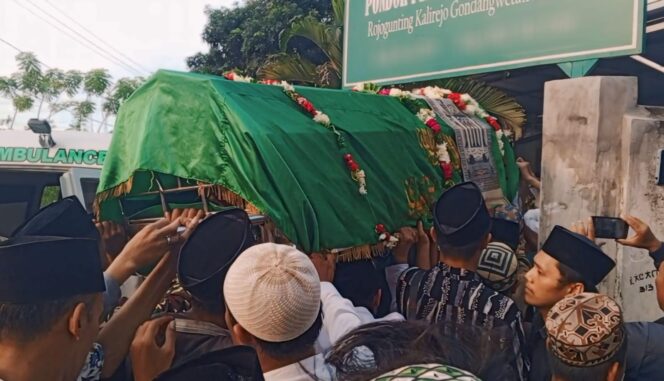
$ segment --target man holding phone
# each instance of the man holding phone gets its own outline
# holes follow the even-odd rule
[[[631,322],[625,324],[625,329],[627,342],[626,367],[625,380],[664,380],[664,369],[659,365],[659,361],[664,355],[664,325],[650,322]],[[594,241],[596,237],[614,239],[619,243],[626,246],[644,249],[648,250],[655,263],[656,268],[662,270],[661,265],[664,259],[664,248],[646,223],[636,217],[625,215],[620,219],[603,217],[598,220],[596,217],[589,221],[582,221],[576,224],[577,231]],[[661,308],[664,304],[664,275],[661,270],[656,280],[657,297]],[[627,231],[630,226],[634,230],[634,234],[627,239]],[[616,219],[619,223],[613,223]]]
[[[634,234],[626,239],[618,239],[617,242],[625,246],[648,250],[650,256],[653,260],[655,268],[658,272],[656,280],[656,288],[658,304],[663,311],[664,309],[664,270],[661,265],[664,261],[664,248],[661,241],[656,237],[649,226],[644,222],[638,218],[630,215],[621,216],[634,232]]]
[[[597,217],[592,217],[592,221],[581,221],[573,225],[577,227],[579,233],[583,234],[593,241],[597,238],[616,239],[616,242],[624,246],[647,250],[652,259],[656,270],[658,270],[658,275],[656,279],[657,298],[660,308],[664,311],[664,270],[661,266],[664,261],[664,247],[661,242],[654,234],[648,224],[636,217],[629,215],[622,215],[621,218]],[[635,232],[632,236],[626,237],[630,227]]]

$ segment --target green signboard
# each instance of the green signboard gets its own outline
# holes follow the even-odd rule
[[[100,150],[66,149],[62,148],[58,149],[53,152],[46,148],[22,147],[4,147],[0,146],[0,162],[41,164],[87,165],[93,165],[102,166],[108,151]]]
[[[345,88],[361,83],[393,84],[436,78],[450,77],[552,63],[557,63],[641,53],[644,28],[645,0],[346,0],[343,77]]]

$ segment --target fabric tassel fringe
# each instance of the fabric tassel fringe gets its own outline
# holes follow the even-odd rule
[[[118,198],[123,196],[131,192],[133,185],[133,180],[134,180],[133,176],[124,182],[114,187],[101,192],[97,194],[93,203],[93,212],[96,218],[99,219],[100,207],[101,203],[111,198]]]

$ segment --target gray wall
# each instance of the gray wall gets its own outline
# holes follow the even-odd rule
[[[542,185],[540,235],[542,242],[556,223],[568,227],[575,221],[594,215],[619,216],[622,212],[635,215],[650,223],[660,239],[664,239],[664,188],[655,185],[655,171],[659,149],[664,148],[664,109],[638,107],[637,103],[638,85],[635,77],[587,77],[548,82],[545,86],[542,162]],[[607,254],[616,260],[617,267],[599,288],[603,291],[622,302],[626,320],[653,320],[664,315],[657,305],[654,287],[654,266],[644,250],[626,249],[609,240],[598,240]]]

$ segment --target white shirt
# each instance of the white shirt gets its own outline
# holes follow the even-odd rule
[[[335,376],[334,368],[325,363],[325,359],[323,354],[318,354],[318,355],[305,359],[297,363],[286,366],[263,374],[265,381],[331,381],[336,379]]]
[[[386,278],[391,295],[390,311],[395,312],[397,311],[397,304],[396,300],[397,296],[396,294],[397,286],[398,281],[401,274],[410,267],[408,264],[396,264],[385,268],[385,272]]]
[[[351,301],[342,297],[332,283],[326,282],[321,282],[321,298],[323,313],[323,322],[321,332],[315,344],[316,353],[322,353],[326,351],[343,336],[354,329],[360,326],[379,321],[401,321],[405,320],[401,314],[397,313],[392,313],[380,319],[376,319],[370,311],[363,307],[355,307]]]

